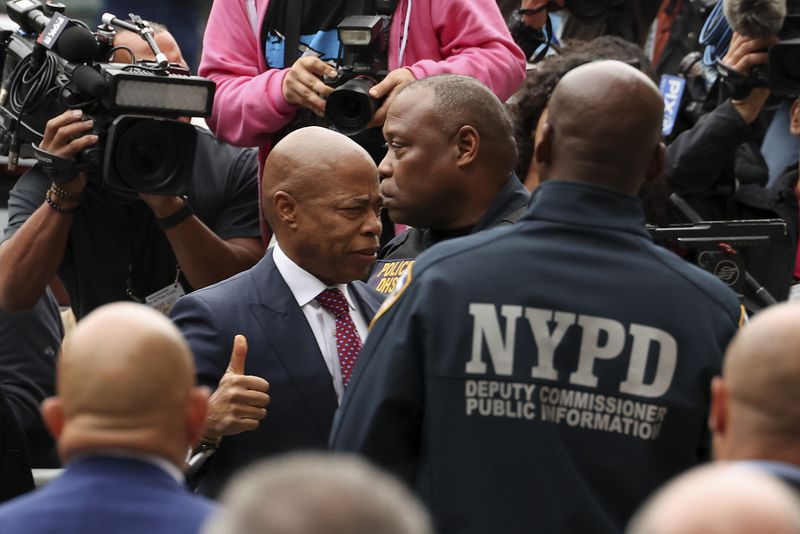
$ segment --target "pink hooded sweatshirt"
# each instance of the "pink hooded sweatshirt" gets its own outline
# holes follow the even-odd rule
[[[511,37],[494,0],[399,0],[391,23],[388,56],[390,70],[403,66],[408,67],[417,79],[438,74],[458,74],[472,76],[491,88],[501,100],[506,100],[522,84],[525,74],[525,57]],[[212,115],[207,121],[218,138],[238,146],[256,146],[260,148],[259,160],[262,167],[271,143],[271,136],[285,126],[293,117],[297,108],[284,100],[281,83],[289,69],[270,69],[266,61],[260,30],[270,0],[214,0],[204,37],[204,48],[199,74],[218,83]]]

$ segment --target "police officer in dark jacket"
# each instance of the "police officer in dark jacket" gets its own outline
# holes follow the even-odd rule
[[[502,104],[488,88],[473,78],[454,75],[441,75],[422,79],[409,85],[394,101],[388,111],[383,131],[388,151],[379,168],[384,205],[393,221],[413,227],[394,238],[381,251],[368,283],[381,293],[390,293],[405,270],[421,252],[440,242],[516,221],[522,215],[530,195],[512,171],[517,156],[511,121]]]
[[[710,445],[707,426],[710,378],[719,372],[725,346],[736,330],[741,314],[736,296],[714,277],[653,244],[644,227],[644,217],[636,194],[643,179],[660,175],[664,150],[659,133],[663,107],[657,87],[637,70],[620,62],[600,61],[577,68],[563,78],[550,100],[548,121],[536,152],[543,183],[518,224],[441,244],[421,256],[377,316],[335,420],[331,438],[333,449],[358,452],[409,481],[430,507],[440,533],[620,532],[640,501],[671,476],[708,458]]]

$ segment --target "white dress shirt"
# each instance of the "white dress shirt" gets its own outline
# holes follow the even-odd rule
[[[346,284],[328,286],[300,267],[283,252],[278,243],[273,246],[273,256],[276,266],[303,312],[312,331],[328,369],[331,375],[338,402],[340,402],[344,389],[336,341],[336,324],[334,316],[323,308],[315,298],[326,289],[339,289],[344,294],[349,306],[349,312],[358,333],[364,344],[368,330],[368,325],[358,308],[357,302]]]

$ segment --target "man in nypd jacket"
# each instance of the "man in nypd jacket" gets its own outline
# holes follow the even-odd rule
[[[642,499],[670,477],[708,458],[710,445],[707,427],[710,379],[720,368],[724,348],[736,330],[740,316],[738,298],[717,279],[653,244],[644,227],[644,217],[636,193],[643,179],[658,176],[664,161],[659,131],[663,107],[657,88],[643,74],[622,63],[603,60],[576,69],[563,78],[553,95],[542,142],[537,145],[537,162],[547,182],[538,189],[528,211],[517,224],[441,244],[420,256],[376,319],[334,423],[330,442],[335,450],[359,452],[409,481],[430,507],[440,533],[620,532]]]

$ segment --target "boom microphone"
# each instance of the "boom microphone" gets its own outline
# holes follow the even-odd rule
[[[732,29],[741,35],[753,38],[766,38],[774,36],[780,32],[787,14],[786,0],[724,0],[724,14]]]
[[[95,37],[88,29],[76,24],[77,25],[69,25],[58,37],[52,50],[61,57],[69,62],[78,63],[87,63],[96,59],[99,54],[99,46]]]

